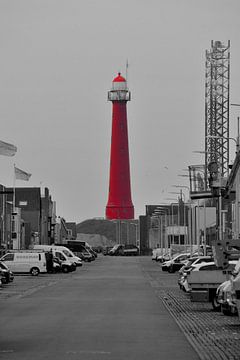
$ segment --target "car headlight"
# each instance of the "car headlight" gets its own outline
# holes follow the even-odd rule
[[[235,293],[234,293],[227,291],[226,294],[226,300],[229,305],[235,305],[236,303],[236,297]]]

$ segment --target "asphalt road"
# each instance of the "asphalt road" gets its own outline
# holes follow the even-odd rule
[[[16,292],[13,296],[0,298],[1,305],[0,314],[0,359],[6,360],[33,360],[47,359],[74,360],[78,359],[89,360],[126,360],[154,360],[165,359],[172,360],[189,359],[194,360],[199,358],[161,301],[156,295],[143,269],[143,264],[152,260],[148,257],[144,259],[136,257],[100,257],[93,263],[85,265],[74,273],[57,275],[44,275],[38,278],[30,279],[35,285],[23,292]],[[20,281],[20,277],[15,277],[16,284]]]

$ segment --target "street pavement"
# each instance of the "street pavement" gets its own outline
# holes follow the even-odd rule
[[[1,311],[0,354],[0,359],[7,360],[36,360],[45,359],[72,360],[78,359],[88,360],[101,359],[121,360],[125,359],[134,360],[157,360],[161,359],[178,360],[194,360],[200,358],[182,329],[176,321],[164,302],[156,291],[156,282],[153,278],[152,273],[161,275],[160,270],[152,261],[150,257],[110,257],[99,256],[96,261],[90,264],[85,264],[75,272],[70,274],[48,274],[37,277],[25,276],[16,276],[14,282],[5,286],[0,292]]]

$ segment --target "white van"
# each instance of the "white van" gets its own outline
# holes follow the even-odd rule
[[[31,251],[25,250],[23,251],[19,250],[19,251],[15,250],[15,251],[8,252],[8,253],[1,257],[0,261],[4,262],[9,268],[13,273],[29,273],[34,276],[36,276],[40,273],[46,273],[47,271],[46,264],[46,260],[45,253],[42,251]]]
[[[35,250],[39,250],[48,251],[52,250],[54,256],[59,257],[56,253],[57,251],[57,253],[61,252],[66,258],[69,262],[75,266],[82,266],[82,260],[71,252],[72,251],[63,246],[54,245],[54,244],[52,245],[34,245],[33,248]]]
[[[74,262],[76,265],[77,266],[82,266],[82,259],[74,254],[70,249],[64,246],[56,245],[52,245],[55,249],[60,250],[67,256],[70,262]]]

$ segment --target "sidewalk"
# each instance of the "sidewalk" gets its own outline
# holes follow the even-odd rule
[[[154,289],[157,296],[163,303],[175,320],[187,338],[199,355],[202,360],[240,360],[240,319],[236,316],[226,316],[221,313],[213,312],[211,304],[207,303],[194,303],[190,301],[189,296],[178,288],[177,282],[178,274],[171,274],[162,272],[160,264],[153,261],[149,258],[139,258],[139,262],[146,277],[149,281]]]

